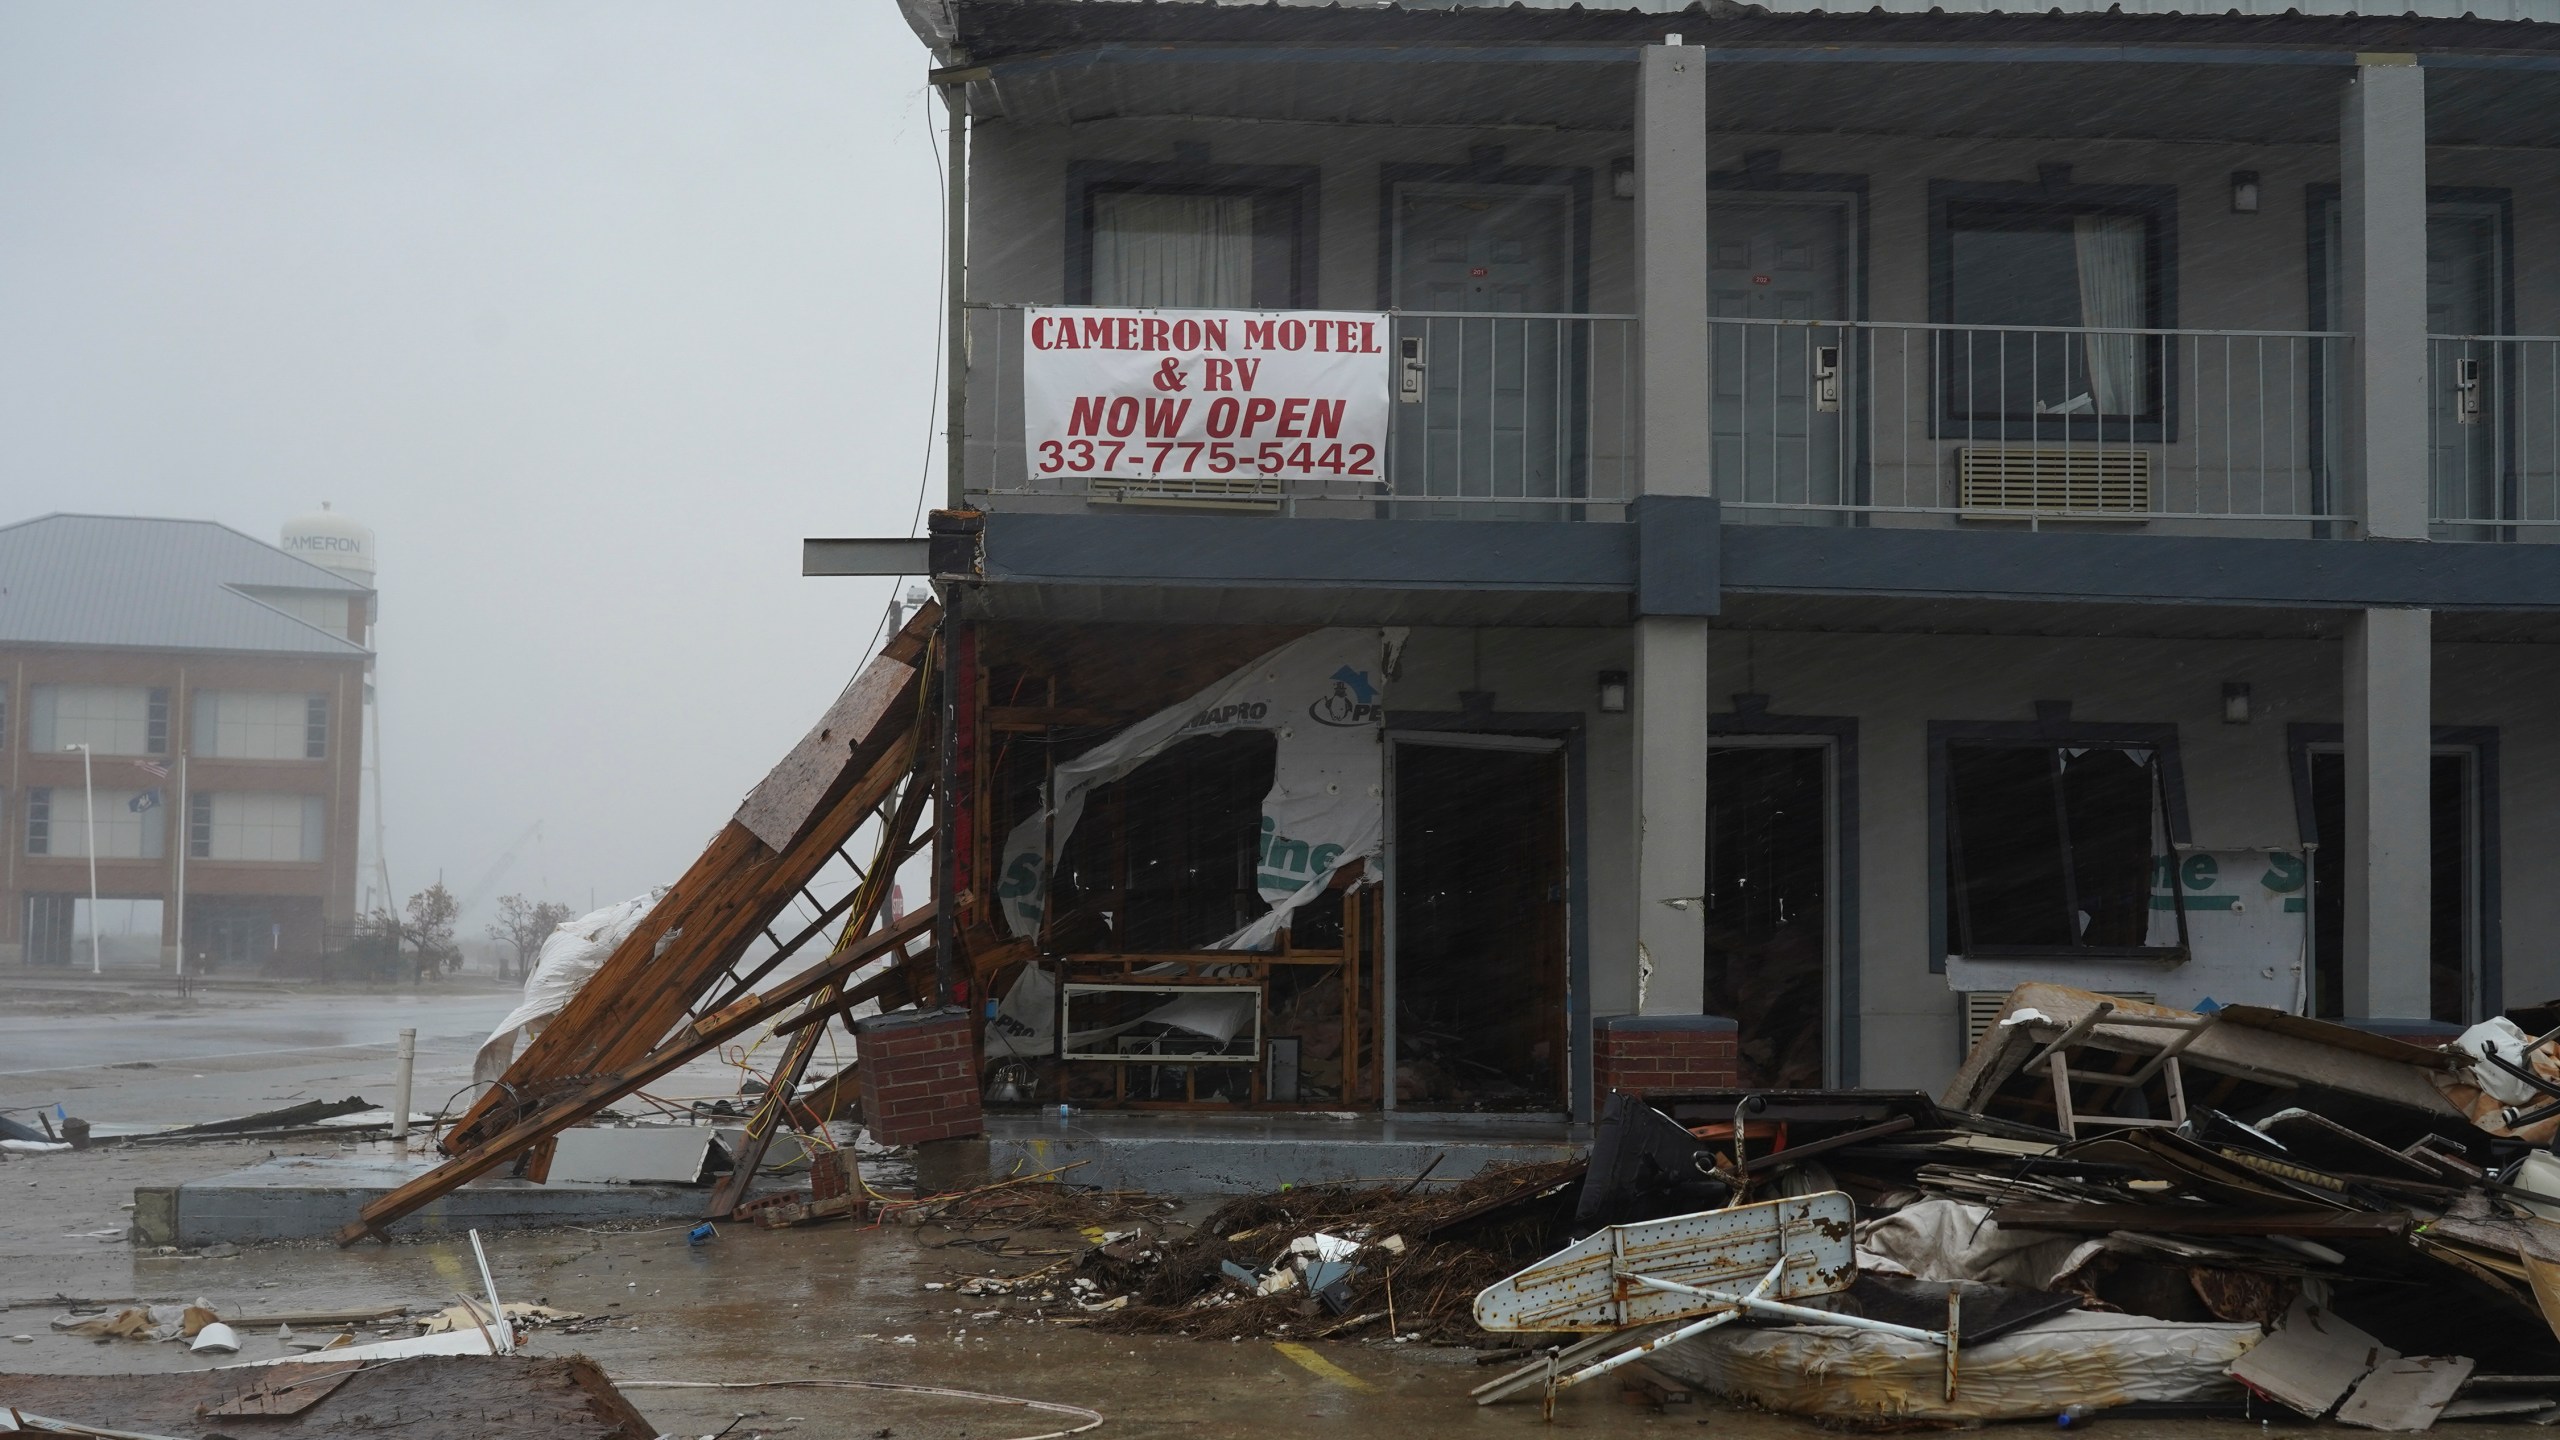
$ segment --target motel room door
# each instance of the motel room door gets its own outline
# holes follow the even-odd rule
[[[1569,1100],[1567,774],[1562,740],[1534,736],[1397,730],[1390,735],[1390,799],[1386,851],[1389,886],[1384,1049],[1396,1057],[1388,1109],[1562,1114]]]
[[[1714,320],[1792,322],[1784,324],[1716,324],[1711,339],[1712,463],[1717,493],[1733,501],[1788,505],[1834,505],[1858,501],[1850,481],[1856,419],[1854,330],[1802,323],[1851,319],[1849,211],[1842,196],[1719,195],[1709,207],[1710,313]],[[1827,523],[1833,517],[1805,510],[1777,510],[1756,518],[1777,523]],[[1827,358],[1837,388],[1827,400],[1816,397],[1815,371]]]
[[[1838,985],[1836,743],[1827,736],[1717,736],[1708,753],[1708,870],[1705,893],[1705,1012],[1735,1018],[1741,1042],[1738,1058],[1741,1084],[1752,1087],[1818,1088],[1838,1081],[1837,1031]]]
[[[2469,519],[2507,518],[2511,512],[2504,475],[2507,380],[2500,374],[2502,351],[2494,343],[2458,338],[2432,340],[2429,424],[2432,514]],[[2467,337],[2495,335],[2502,329],[2500,219],[2495,206],[2438,203],[2430,205],[2427,220],[2427,311],[2430,336]],[[2490,539],[2501,533],[2493,529],[2438,526],[2435,538]]]
[[[1397,495],[1551,498],[1578,493],[1572,429],[1580,355],[1587,343],[1580,326],[1553,317],[1573,307],[1573,194],[1563,185],[1404,183],[1396,187],[1393,213],[1392,304],[1425,314],[1397,317],[1396,335],[1423,340],[1425,387],[1421,404],[1396,406],[1392,487]],[[1557,518],[1556,506],[1433,506],[1453,518]]]

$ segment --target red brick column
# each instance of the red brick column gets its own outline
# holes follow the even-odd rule
[[[1603,1104],[1611,1093],[1660,1094],[1735,1088],[1739,1083],[1737,1063],[1738,1026],[1731,1018],[1703,1015],[1603,1017],[1595,1023],[1594,1066],[1595,1093]]]
[[[856,1020],[855,1027],[863,1121],[877,1142],[894,1146],[983,1134],[983,1121],[971,1019],[965,1008],[948,1007],[936,1010],[895,1012]]]

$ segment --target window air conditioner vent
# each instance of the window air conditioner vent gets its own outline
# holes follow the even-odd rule
[[[1089,498],[1093,503],[1241,510],[1277,510],[1283,495],[1278,477],[1255,476],[1221,477],[1202,476],[1177,479],[1132,479],[1098,478],[1091,480]]]
[[[2123,447],[2030,445],[2026,446],[1964,446],[1959,449],[1959,505],[1965,513],[1989,516],[2031,513],[2096,518],[2147,518],[2152,508],[2151,457],[2147,450]]]
[[[1964,1051],[1968,1054],[1995,1022],[2010,992],[2004,991],[1971,991],[1957,993],[1959,1016],[1963,1029]],[[2122,1001],[2145,1004],[2157,1004],[2157,994],[2148,992],[2117,992],[2109,997]]]

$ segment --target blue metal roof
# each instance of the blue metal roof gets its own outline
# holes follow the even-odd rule
[[[0,528],[0,644],[363,657],[365,647],[255,599],[243,589],[369,596],[364,586],[216,522],[142,517],[54,514]]]

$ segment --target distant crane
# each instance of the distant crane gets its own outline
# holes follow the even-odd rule
[[[468,892],[458,897],[458,915],[468,915],[487,898],[497,884],[512,867],[529,839],[539,845],[544,820],[536,819],[513,839],[507,848],[471,888]]]

